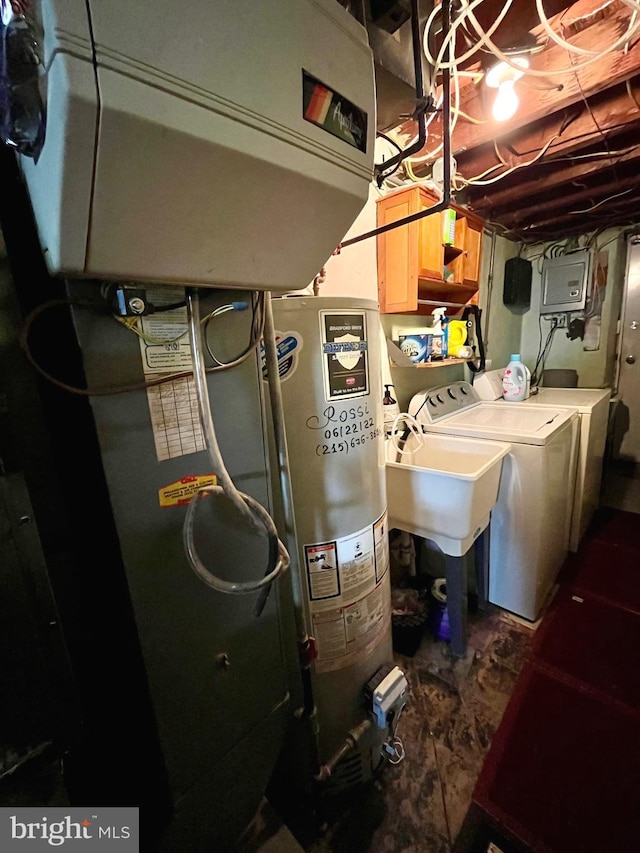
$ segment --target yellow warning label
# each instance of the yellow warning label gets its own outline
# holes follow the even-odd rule
[[[217,484],[217,479],[215,475],[194,475],[185,477],[175,482],[162,487],[159,491],[159,501],[161,507],[179,506],[188,504],[199,489],[206,486],[212,486]]]

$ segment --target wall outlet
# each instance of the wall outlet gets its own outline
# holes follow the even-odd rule
[[[567,313],[559,313],[557,314],[546,314],[542,315],[542,318],[550,322],[554,321],[557,328],[567,328]]]

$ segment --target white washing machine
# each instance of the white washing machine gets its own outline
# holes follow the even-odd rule
[[[526,400],[516,403],[502,400],[502,376],[504,369],[486,372],[475,378],[474,387],[481,399],[502,402],[506,405],[531,405],[570,408],[576,411],[579,417],[579,432],[575,486],[569,544],[569,548],[573,553],[577,550],[599,504],[600,492],[608,426],[611,389],[602,389],[542,387]]]
[[[537,619],[567,554],[574,486],[578,424],[576,410],[529,405],[507,405],[503,402],[483,402],[469,382],[457,382],[419,392],[412,399],[408,409],[426,431],[508,442],[512,448],[504,459],[497,502],[491,515],[489,578],[489,601],[532,622]]]

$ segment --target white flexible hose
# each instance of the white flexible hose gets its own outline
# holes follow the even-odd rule
[[[400,412],[394,419],[391,430],[390,442],[398,453],[402,455],[413,455],[424,445],[425,441],[424,434],[418,421],[412,416],[407,413]],[[397,442],[398,433],[402,434],[401,425],[405,425],[416,438],[416,446],[410,449],[400,447]]]
[[[425,26],[423,41],[425,56],[434,66],[434,73],[441,69],[456,67],[465,61],[482,48],[482,42],[475,43],[466,53],[447,62],[442,61],[445,54],[445,49],[455,36],[457,28],[463,24],[469,11],[463,10],[456,20],[445,38],[435,59],[433,57],[428,46],[428,30]],[[491,26],[487,31],[486,35],[490,37],[500,24],[512,5],[514,0],[506,0],[502,9]],[[473,0],[467,10],[472,11],[484,0]]]
[[[584,61],[570,66],[564,69],[549,69],[545,70],[527,69],[525,76],[533,76],[546,77],[564,75],[578,71],[598,60],[602,57],[625,44],[629,39],[631,34],[628,29],[623,35],[596,55],[589,58]],[[467,0],[463,0],[467,15],[482,43],[497,57],[516,70],[523,70],[510,57],[501,51],[484,31],[475,16]],[[633,0],[622,0],[623,3],[636,11],[640,9],[640,5]],[[634,25],[633,29],[634,33],[639,25]]]
[[[246,594],[254,592],[270,584],[289,568],[289,555],[285,547],[278,537],[275,523],[265,508],[256,500],[236,488],[224,464],[218,444],[211,412],[201,339],[199,316],[199,301],[197,292],[187,289],[186,299],[196,392],[206,448],[209,454],[213,470],[217,477],[219,485],[203,487],[195,494],[188,507],[183,525],[183,540],[187,556],[194,571],[206,584],[223,593],[236,594]],[[215,575],[204,565],[197,552],[194,540],[194,528],[195,514],[199,501],[208,494],[224,494],[234,505],[245,519],[263,535],[277,538],[278,558],[274,568],[262,577],[252,581],[233,582],[224,580]]]
[[[552,27],[543,7],[543,0],[536,0],[536,4],[538,16],[541,23],[546,32],[553,41],[570,52],[586,56],[594,56],[598,57],[602,54],[600,50],[593,50],[577,46],[562,38]],[[626,34],[621,38],[629,40],[636,28],[635,19],[638,11],[636,7],[631,6],[634,10],[629,23]],[[609,0],[609,2],[604,4],[598,11],[611,4],[614,0]]]

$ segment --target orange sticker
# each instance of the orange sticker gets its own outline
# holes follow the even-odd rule
[[[212,486],[217,484],[217,477],[213,474],[209,475],[194,475],[185,477],[175,482],[162,487],[159,491],[159,501],[161,507],[166,507],[187,505],[191,500],[198,490],[206,486]]]

